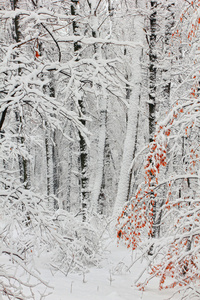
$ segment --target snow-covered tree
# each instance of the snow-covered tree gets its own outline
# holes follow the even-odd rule
[[[133,8],[135,14],[133,17],[132,26],[131,30],[135,31],[133,36],[134,42],[138,43],[135,48],[131,50],[131,66],[132,72],[130,80],[130,95],[128,95],[129,101],[129,106],[127,116],[127,122],[126,135],[124,143],[123,156],[121,164],[121,168],[116,199],[115,203],[114,208],[113,216],[117,216],[122,207],[127,200],[128,196],[130,180],[131,163],[132,163],[137,133],[137,128],[138,110],[140,106],[141,91],[142,75],[142,61],[144,37],[144,17],[141,11],[145,6],[145,2],[141,3],[141,2],[136,4]]]
[[[142,290],[150,280],[156,276],[160,278],[159,289],[181,287],[184,297],[198,296],[199,274],[199,187],[199,108],[198,49],[197,43],[200,20],[199,15],[199,2],[191,4],[186,3],[172,35],[171,42],[172,48],[171,52],[172,60],[178,71],[174,75],[171,97],[172,105],[163,121],[159,121],[153,140],[149,145],[145,166],[145,182],[141,184],[133,198],[125,207],[118,220],[118,238],[124,240],[128,247],[142,249],[143,256],[147,258],[148,265],[144,270],[143,275],[146,271],[146,278],[143,283],[137,284]],[[159,235],[152,234],[155,229],[159,231]],[[151,246],[151,258],[146,256],[149,252]],[[157,210],[155,215],[155,207]]]

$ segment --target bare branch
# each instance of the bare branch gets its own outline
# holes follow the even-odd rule
[[[60,63],[61,59],[61,51],[57,41],[56,40],[53,35],[42,22],[41,24],[43,27],[49,34],[52,38],[56,45],[58,49],[59,54],[59,58],[58,60]]]
[[[99,1],[94,12],[95,17],[96,16],[97,10],[102,0],[99,0]]]

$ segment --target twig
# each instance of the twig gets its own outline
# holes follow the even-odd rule
[[[56,40],[53,35],[42,22],[41,24],[43,27],[49,34],[52,38],[56,45],[58,49],[59,54],[59,58],[58,60],[60,63],[61,59],[61,51],[57,41]]]

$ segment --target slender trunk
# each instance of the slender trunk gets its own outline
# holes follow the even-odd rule
[[[56,139],[56,135],[57,131],[55,130],[53,130],[53,134],[52,132],[53,138],[52,152],[53,158],[53,184],[54,182],[53,186],[54,194],[57,198],[58,196],[59,184],[59,180],[58,163],[58,149]],[[57,204],[56,205],[57,207]]]
[[[107,134],[105,141],[104,163],[103,174],[101,192],[99,199],[99,211],[100,215],[103,212],[105,214],[110,216],[112,214],[112,210],[114,201],[113,196],[113,190],[117,189],[116,188],[116,185],[114,179],[114,174],[116,170],[114,163],[114,162],[110,148],[109,140]]]
[[[183,136],[182,143],[182,159],[185,165],[189,165],[188,164],[187,158],[185,161],[186,153],[188,153],[187,144],[188,143],[187,138],[188,140],[187,136],[185,139]],[[192,246],[192,244],[193,236],[191,235],[187,240],[186,252],[190,251]],[[190,179],[188,177],[187,179],[187,189],[189,196],[186,197],[190,198],[194,198],[192,197],[191,196],[191,192],[192,192]],[[188,270],[188,262],[184,262],[184,263],[182,267],[182,274],[185,276]],[[192,223],[188,224],[187,222],[187,230],[190,232],[193,226],[193,224]],[[192,202],[189,202],[187,203],[188,207],[188,214],[189,214],[191,203]]]
[[[67,178],[67,186],[66,199],[63,200],[63,209],[68,211],[69,212],[70,212],[71,206],[71,194],[72,172],[72,167],[73,159],[72,161],[73,155],[72,157],[73,146],[73,142],[71,141],[69,142],[68,151],[68,161]],[[69,133],[69,137],[72,138],[72,134],[73,128],[72,124],[70,124]]]
[[[92,211],[100,213],[98,214],[103,214],[105,209],[106,204],[105,201],[106,201],[104,191],[105,186],[105,182],[103,182],[105,169],[104,167],[105,159],[105,146],[106,142],[107,120],[107,97],[104,91],[104,87],[99,85],[98,89],[99,89],[101,96],[99,96],[100,123],[99,130],[98,143],[97,162],[95,170],[95,177],[93,189],[91,195],[92,207]],[[101,50],[101,46],[94,44],[94,53],[97,53],[100,59],[102,55]],[[92,5],[88,0],[91,16],[93,13],[93,9],[95,9],[97,5]],[[92,36],[95,38],[99,37],[98,32],[92,28]],[[108,11],[110,15],[111,5],[110,0],[108,3]],[[94,13],[95,18],[97,18],[95,11]]]
[[[46,158],[46,162],[47,190],[47,194],[49,197],[49,206],[52,210],[57,209],[58,209],[58,204],[54,196],[58,197],[59,182],[58,165],[58,152],[56,140],[56,130],[51,128],[47,122],[45,122],[45,142]],[[53,74],[50,71],[49,79],[49,83],[43,87],[45,93],[49,95],[51,97],[55,98],[55,90]],[[42,43],[38,43],[38,53],[41,57],[43,50]],[[38,5],[38,0],[35,0],[31,2],[36,9]],[[45,28],[44,24],[43,27]]]
[[[138,109],[137,116],[136,127],[135,138],[135,142],[133,154],[133,158],[132,159],[136,158],[135,157],[135,156],[137,149],[138,140],[139,126],[139,119],[140,113]],[[129,186],[128,191],[127,200],[129,199],[131,194],[132,194],[132,188],[133,184],[132,179],[134,179],[133,176],[134,176],[133,171],[133,166],[130,171]],[[140,106],[140,97],[139,99],[139,108]]]
[[[30,162],[21,155],[18,156],[19,162],[20,181],[25,184],[25,188],[29,189],[31,185],[30,178]],[[14,17],[12,27],[13,25],[12,34],[13,32],[13,37],[14,39],[17,43],[21,41],[22,35],[20,29],[20,16],[18,15]],[[15,113],[15,115],[17,123],[17,129],[19,136],[17,139],[19,144],[24,145],[25,140],[24,139],[21,135],[22,125],[22,119],[17,110]],[[11,2],[11,6],[12,10],[15,10],[19,8],[18,5],[18,0],[10,0]],[[4,120],[7,110],[3,112],[2,119],[4,116]],[[18,69],[18,73],[20,76],[21,72],[21,70],[19,67]]]
[[[136,123],[137,118],[140,98],[141,90],[141,82],[142,78],[141,77],[142,72],[141,67],[142,47],[138,47],[133,49],[132,68],[134,71],[132,81],[133,87],[131,92],[128,113],[128,117],[126,135],[124,145],[123,155],[122,159],[120,175],[117,194],[116,200],[115,202],[113,216],[117,217],[122,208],[126,201],[128,196],[130,176],[130,168],[133,157],[134,150],[136,138],[137,122]],[[135,40],[143,42],[144,30],[143,32],[144,17],[141,15],[137,15],[134,20],[134,24]],[[141,6],[143,4],[140,2]]]
[[[30,162],[29,160],[24,158],[22,155],[18,155],[19,168],[20,176],[20,180],[23,184],[24,182],[24,186],[26,189],[30,189],[31,185],[30,172]],[[15,115],[17,123],[17,131],[19,136],[17,139],[18,142],[21,146],[24,145],[25,139],[21,136],[21,128],[22,120],[17,110],[15,113]],[[30,150],[31,149],[27,149],[28,153]]]
[[[102,192],[102,185],[104,169],[105,149],[106,133],[107,113],[107,101],[106,96],[101,98],[99,103],[100,107],[100,117],[99,138],[98,145],[97,164],[96,168],[95,179],[92,194],[91,196],[92,204],[93,211],[98,211],[101,215],[103,212],[103,206],[104,206],[103,202],[104,198]]]
[[[46,151],[47,175],[47,194],[49,197],[49,207],[52,209],[57,209],[58,207],[57,201],[56,201],[54,196],[58,196],[59,181],[58,172],[58,155],[57,150],[58,152],[56,141],[56,133],[55,129],[50,128],[49,124],[45,121],[45,147]],[[44,86],[44,92],[48,94],[51,97],[55,97],[55,88],[53,85],[53,78],[50,78],[50,82],[48,85]]]
[[[154,135],[155,131],[155,123],[156,101],[156,83],[157,69],[156,65],[157,61],[156,44],[157,36],[156,37],[157,29],[157,10],[156,12],[157,5],[157,1],[150,1],[151,8],[150,21],[150,28],[149,51],[149,143],[153,142]],[[152,232],[151,237],[154,238],[158,237],[158,228],[156,220],[157,220],[157,205],[154,193],[152,192],[150,195],[150,202],[153,208],[152,215],[153,213],[152,219],[153,223],[152,228]],[[155,184],[155,177],[156,176],[152,175],[151,180],[151,186],[152,190]],[[154,247],[153,243],[150,247],[148,254],[151,255],[153,254],[153,245]]]
[[[57,156],[55,142],[55,132],[52,133],[52,132],[47,123],[46,122],[45,144],[46,154],[46,158],[47,186],[47,194],[49,197],[49,206],[52,210],[57,209],[58,209],[58,205],[56,200],[54,196],[58,197],[58,193],[59,183],[57,169]]]
[[[175,23],[175,14],[174,10],[175,4],[174,2],[169,2],[167,5],[167,13],[165,21],[166,22],[165,26],[165,30],[164,43],[165,47],[164,54],[165,58],[167,57],[164,62],[164,67],[162,71],[162,76],[164,84],[163,85],[163,101],[162,106],[164,111],[168,110],[170,104],[170,100],[171,80],[171,62],[168,58],[168,55],[170,46],[170,42],[172,34],[172,30]]]
[[[83,221],[87,220],[86,219],[86,212],[88,207],[89,197],[89,188],[88,167],[88,151],[86,142],[84,136],[79,131],[79,140],[80,154],[79,158],[80,174],[81,197],[81,208],[83,216]],[[86,123],[83,117],[84,117],[85,113],[85,104],[82,96],[78,101],[80,112],[80,116],[83,120],[81,122],[85,127]],[[77,0],[71,0],[71,14],[76,17],[77,11],[77,6],[79,1]],[[77,61],[79,59],[78,55],[81,48],[81,44],[79,42],[75,42],[74,45],[74,52],[77,57]],[[79,35],[79,27],[76,21],[73,21],[72,25],[73,27],[73,31],[74,35]]]
[[[68,211],[69,213],[71,209],[71,193],[72,183],[72,179],[73,157],[73,134],[74,128],[71,122],[69,125],[69,136],[71,140],[69,141],[68,150],[68,156],[67,175],[67,179],[66,196],[64,200],[63,198],[63,209]],[[74,106],[73,99],[70,99],[71,103],[70,104],[70,108],[72,112],[74,110]]]
[[[54,195],[54,190],[53,185],[54,187],[53,176],[53,150],[52,143],[51,130],[49,127],[47,122],[46,121],[45,127],[46,131],[45,136],[45,143],[46,153],[47,171],[47,196]]]
[[[157,6],[157,1],[150,1],[151,5],[150,26],[150,32],[149,53],[149,142],[152,142],[155,131],[155,121],[156,101],[156,81],[157,69],[156,64],[157,60],[156,47],[156,41],[157,21],[157,14],[156,10]]]
[[[52,139],[51,130],[49,127],[48,123],[46,121],[45,126],[45,131],[46,129],[45,136],[45,140],[46,158],[46,167],[47,185],[47,194],[49,197],[49,208],[52,210],[54,210],[56,206],[56,204],[54,198],[54,173],[53,154],[53,143]]]

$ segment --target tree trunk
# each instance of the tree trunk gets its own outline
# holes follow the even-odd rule
[[[150,21],[150,28],[149,51],[149,143],[153,142],[154,138],[156,119],[155,115],[156,111],[156,83],[157,69],[156,65],[157,61],[156,44],[157,35],[156,37],[157,29],[157,1],[150,1],[151,8]],[[155,197],[153,191],[150,195],[150,202],[153,208],[152,214],[153,212],[152,221],[153,219],[152,232],[151,237],[154,238],[158,237],[157,211],[157,205]],[[155,184],[155,177],[153,174],[151,177],[151,186],[152,190]],[[153,244],[152,244],[149,250],[148,254],[151,255],[153,254]]]
[[[156,10],[158,5],[157,1],[151,1],[151,8],[152,12],[150,16],[150,29],[149,58],[150,62],[149,71],[149,118],[149,142],[153,142],[153,137],[155,130],[155,125],[156,117],[155,119],[156,105],[156,98],[157,70],[156,65],[157,61],[156,44],[157,18],[157,14]],[[163,82],[164,80],[163,89],[163,96],[162,111],[166,111],[170,104],[170,98],[171,80],[170,82],[171,74],[171,62],[169,59],[165,59],[163,68],[162,72]],[[152,238],[160,238],[160,228],[162,217],[162,208],[163,202],[155,199],[154,193],[151,193],[150,200],[153,204],[153,215]],[[164,42],[165,49],[164,54],[165,58],[168,56],[169,46],[171,36],[172,32],[171,32],[174,25],[174,14],[173,10],[174,2],[167,2],[167,14],[166,18]],[[153,254],[153,243],[149,250],[148,254],[151,255]],[[154,186],[154,179],[152,175],[151,185],[153,189]]]
[[[133,154],[133,158],[131,159],[134,159],[136,154],[138,142],[139,125],[139,121],[140,113],[138,109],[137,116],[136,125],[135,138],[135,142]],[[127,197],[127,201],[129,199],[131,194],[132,194],[134,175],[133,170],[134,172],[133,167],[130,169],[129,184]],[[139,99],[139,108],[140,106],[140,97]]]
[[[166,9],[167,9],[167,14],[165,20],[166,24],[165,25],[165,30],[164,45],[165,47],[164,52],[164,56],[165,60],[164,63],[164,67],[162,71],[162,78],[164,83],[163,86],[163,101],[162,103],[163,111],[167,111],[169,107],[170,103],[170,99],[171,81],[171,60],[168,59],[168,57],[170,46],[170,42],[172,35],[172,31],[173,27],[175,24],[175,12],[174,10],[175,4],[172,0],[172,2],[168,1]]]
[[[133,157],[136,138],[137,122],[137,118],[140,99],[141,89],[141,85],[142,77],[141,79],[142,72],[141,67],[142,47],[138,46],[131,51],[133,51],[132,58],[132,66],[133,74],[131,82],[133,86],[131,91],[130,98],[128,113],[128,117],[126,135],[124,145],[123,155],[122,160],[117,195],[115,202],[113,216],[117,217],[126,201],[128,196],[130,176],[130,170],[131,164]],[[136,15],[134,21],[134,27],[133,29],[135,33],[135,41],[139,41],[143,42],[144,34],[143,27],[144,21],[144,17],[141,15]],[[145,3],[140,2],[140,4],[138,8],[142,8]]]
[[[100,214],[103,214],[106,205],[105,203],[106,199],[105,198],[104,189],[105,185],[103,181],[105,169],[104,167],[105,159],[105,146],[106,142],[107,120],[107,96],[104,91],[104,87],[99,85],[98,89],[100,94],[99,99],[99,112],[100,116],[99,121],[99,128],[97,158],[97,162],[95,170],[95,178],[93,188],[91,195],[92,207],[92,211],[97,212]],[[89,0],[88,2],[90,9],[90,14],[95,16],[97,18],[95,10],[97,3],[92,4]],[[94,53],[97,53],[100,58],[102,57],[101,46],[94,44]],[[92,28],[92,36],[95,38],[99,37],[98,33],[95,28]],[[108,5],[108,12],[110,15],[111,8],[111,4],[109,0]]]
[[[156,64],[157,60],[156,47],[156,41],[157,21],[157,14],[156,10],[157,6],[157,1],[151,1],[151,5],[150,26],[150,32],[149,53],[149,142],[152,142],[155,131],[155,122],[156,102],[156,81],[157,69]]]
[[[56,133],[55,129],[52,129],[46,121],[45,124],[45,140],[46,158],[47,168],[47,194],[49,197],[49,207],[54,210],[54,209],[58,209],[58,205],[56,200],[54,196],[58,196],[59,181],[58,166],[58,157],[57,148],[56,137]],[[53,85],[53,78],[50,78],[50,82],[49,84],[44,86],[44,91],[51,97],[55,97],[55,88]]]
[[[71,209],[71,191],[72,175],[73,157],[73,153],[72,155],[73,147],[73,142],[71,141],[69,141],[68,152],[68,161],[67,178],[67,186],[66,199],[63,200],[63,209],[68,211],[69,213]],[[69,136],[72,140],[72,134],[73,128],[72,124],[70,124],[69,132]]]
[[[52,133],[51,129],[47,123],[46,121],[45,124],[45,130],[46,130],[45,134],[45,138],[46,158],[46,166],[47,186],[47,194],[49,197],[49,207],[52,211],[53,210],[56,208],[57,208],[56,203],[54,198],[55,192],[55,171],[54,152],[53,148],[54,149]]]
[[[103,176],[102,180],[101,193],[99,197],[99,206],[98,204],[100,214],[103,213],[106,215],[110,216],[112,214],[112,210],[114,201],[113,196],[113,189],[114,191],[116,186],[114,178],[114,173],[116,172],[116,168],[115,167],[114,162],[110,148],[110,142],[109,144],[108,133],[105,140],[104,161]]]
[[[88,167],[88,151],[86,142],[84,137],[80,131],[79,132],[79,140],[80,154],[79,158],[80,174],[81,197],[81,208],[83,216],[83,221],[87,220],[86,219],[86,211],[88,206],[89,198],[89,188]],[[86,121],[84,120],[85,110],[85,104],[83,98],[78,99],[78,101],[80,112],[80,116],[82,119],[81,121],[84,126],[86,125]],[[71,14],[76,17],[77,6],[79,1],[77,0],[71,0]],[[79,42],[75,42],[74,45],[74,52],[77,57],[77,60],[79,60],[78,56],[81,48],[81,44]],[[75,35],[79,35],[79,27],[76,21],[73,21],[72,25],[73,27],[73,34]]]
[[[102,96],[99,103],[100,109],[100,117],[99,138],[98,145],[97,162],[95,175],[95,179],[93,189],[91,196],[92,206],[94,212],[98,212],[97,211],[101,214],[103,213],[103,208],[104,204],[101,202],[106,199],[102,196],[102,187],[104,168],[105,149],[106,133],[107,113],[107,99],[105,95],[103,98]]]
[[[20,177],[20,181],[25,184],[25,188],[29,189],[31,185],[30,176],[30,162],[21,155],[18,156],[19,162],[19,167]],[[22,33],[21,35],[19,20],[20,22],[20,16],[18,15],[14,17],[12,27],[13,25],[12,34],[13,32],[13,37],[16,42],[17,43],[21,41]],[[23,145],[24,143],[25,142],[23,137],[21,136],[20,138],[22,126],[22,121],[21,116],[20,116],[18,111],[16,111],[15,114],[16,119],[17,123],[17,129],[19,136],[17,139],[19,144]],[[11,4],[11,9],[14,10],[18,9],[18,0],[10,0]],[[21,72],[21,70],[22,69],[18,68],[18,72],[19,76]],[[4,112],[6,115],[7,110]]]

